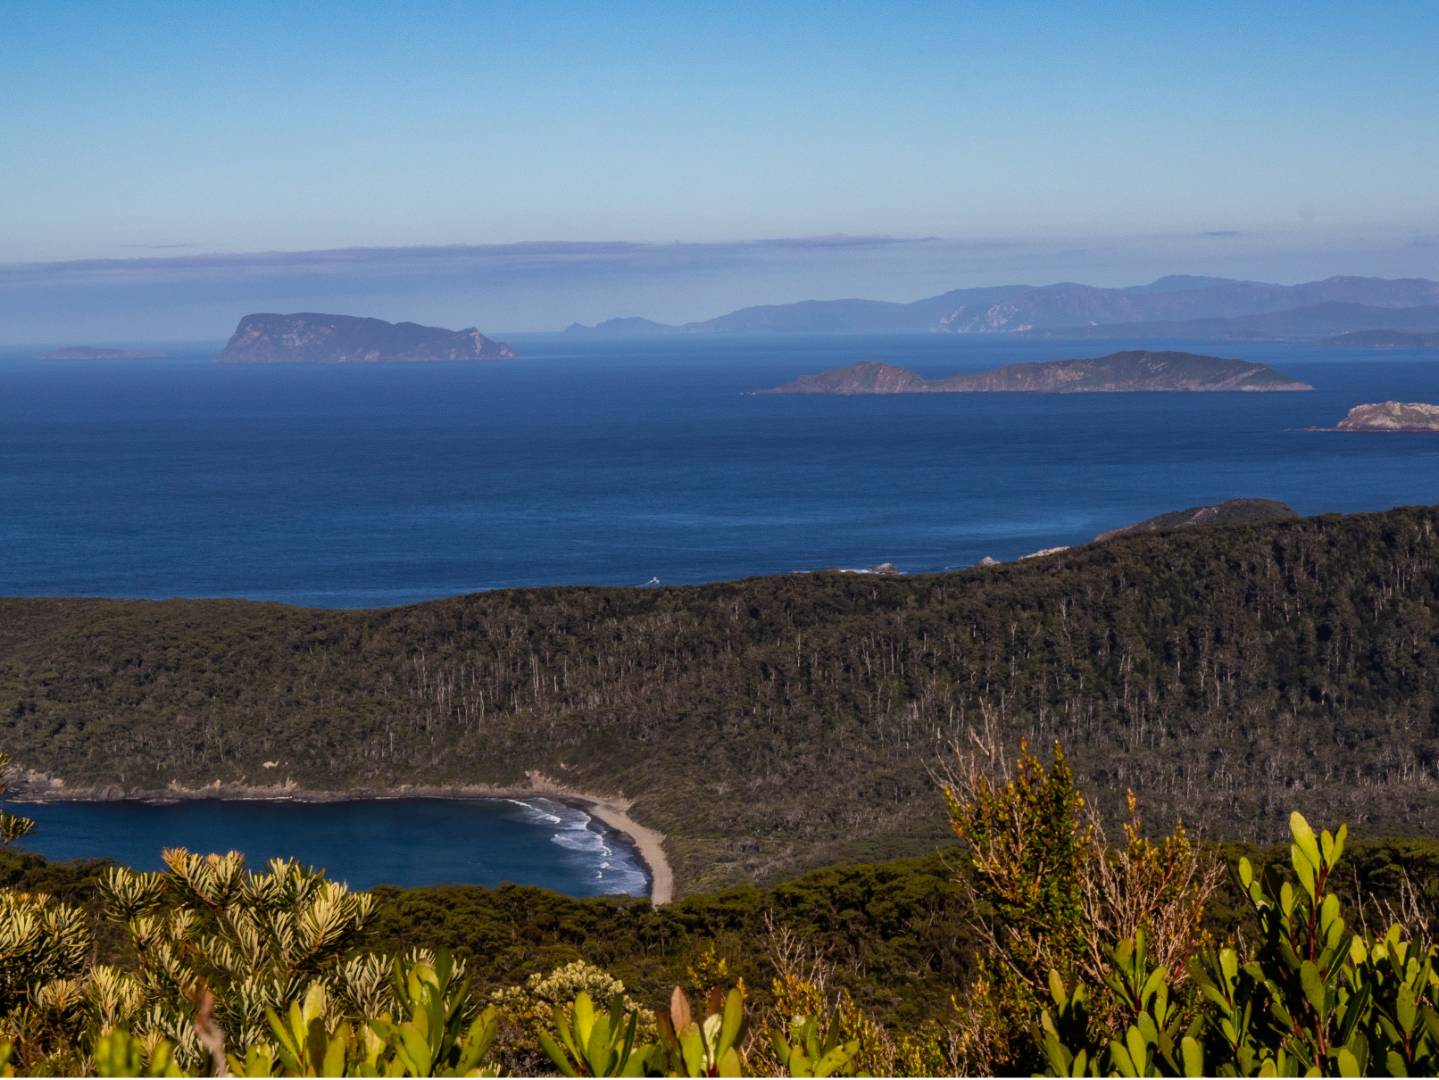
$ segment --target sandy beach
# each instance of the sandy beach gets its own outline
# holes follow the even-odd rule
[[[116,786],[71,786],[39,773],[22,773],[12,786],[11,802],[106,801],[124,800],[177,801],[200,799],[271,800],[301,802],[328,802],[358,799],[413,798],[520,798],[541,796],[579,805],[609,828],[625,835],[634,845],[650,874],[650,901],[657,906],[674,900],[674,874],[663,849],[665,834],[636,822],[628,813],[633,800],[622,796],[603,795],[577,790],[536,771],[530,771],[525,786],[479,784],[443,786],[400,785],[390,789],[362,788],[339,790],[308,789],[289,782],[273,785],[227,784],[218,781],[197,789],[173,783],[161,790],[123,790]]]
[[[633,801],[619,797],[603,797],[571,789],[539,773],[528,773],[532,785],[531,793],[580,803],[602,822],[627,836],[632,840],[649,870],[651,877],[651,901],[657,906],[673,901],[673,874],[663,850],[664,834],[635,822],[627,813]]]

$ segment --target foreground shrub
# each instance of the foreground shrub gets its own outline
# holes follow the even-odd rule
[[[967,1073],[1033,1072],[1044,1067],[1045,1059],[1033,1036],[1034,1025],[1049,995],[1054,972],[1064,981],[1085,981],[1099,989],[1084,1007],[1101,1026],[1124,1014],[1125,995],[1109,981],[1114,943],[1126,937],[1147,934],[1150,952],[1179,972],[1203,942],[1204,907],[1220,881],[1220,867],[1193,846],[1181,824],[1156,843],[1146,837],[1131,793],[1123,843],[1112,847],[1076,784],[1060,745],[1047,765],[1023,743],[1012,764],[986,739],[978,752],[959,756],[942,786],[954,832],[962,841],[976,903],[976,976],[957,1001],[955,1024],[958,1063]]]

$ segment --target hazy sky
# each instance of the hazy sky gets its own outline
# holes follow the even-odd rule
[[[505,329],[541,328],[625,313],[675,319],[709,316],[748,302],[859,294],[906,299],[966,284],[1073,279],[1113,285],[1181,271],[1294,281],[1338,272],[1439,275],[1438,4],[636,4],[46,3],[5,4],[0,59],[0,340],[51,340],[81,333],[147,337],[222,336],[245,309],[319,307]],[[922,242],[755,244],[756,240],[840,236]],[[406,251],[254,259],[249,254],[393,247]],[[470,244],[445,256],[413,248]]]

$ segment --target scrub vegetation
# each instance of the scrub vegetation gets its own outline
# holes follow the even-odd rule
[[[777,882],[807,868],[932,850],[948,831],[931,776],[977,730],[1006,745],[1064,743],[1068,762],[1112,829],[1126,819],[1124,792],[1134,790],[1152,820],[1184,819],[1194,835],[1276,842],[1291,808],[1371,834],[1439,830],[1439,628],[1439,508],[1409,508],[1374,514],[1226,526],[1128,537],[1031,560],[953,573],[887,579],[826,573],[652,590],[580,588],[509,590],[386,610],[332,612],[236,601],[0,600],[0,740],[26,769],[62,779],[68,790],[112,795],[228,783],[360,792],[487,783],[522,787],[535,770],[573,789],[632,798],[631,816],[664,832],[680,895],[742,882]]]

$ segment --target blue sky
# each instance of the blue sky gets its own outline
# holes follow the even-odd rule
[[[626,313],[693,319],[752,302],[853,294],[907,298],[967,284],[1074,279],[1117,285],[1175,271],[1293,280],[1336,272],[1439,275],[1439,140],[1432,135],[1439,98],[1439,4],[587,4],[133,3],[7,4],[0,46],[0,334],[8,340],[50,340],[70,330],[154,338],[192,335],[255,306],[302,308],[317,300],[368,313],[525,330]],[[407,271],[393,254],[304,261],[302,269],[246,258],[197,270],[192,256],[472,244],[484,250],[528,242],[621,242],[642,246],[623,258],[489,256]],[[833,237],[935,238],[928,243],[755,246],[759,239]],[[82,261],[83,272],[36,265]]]

